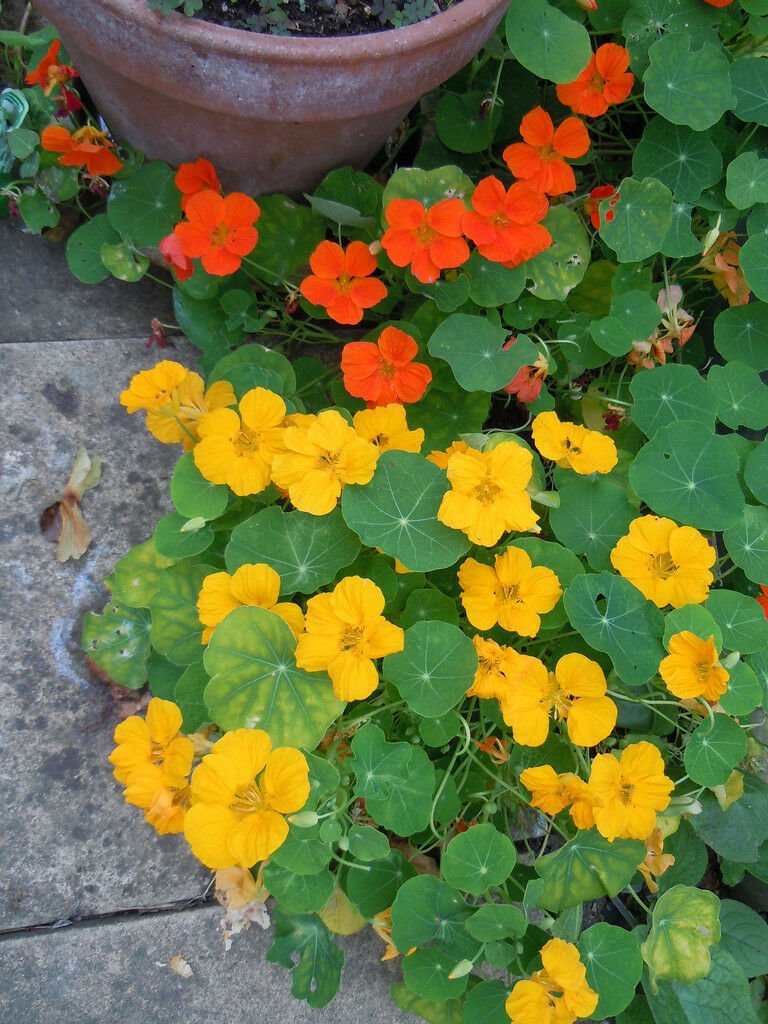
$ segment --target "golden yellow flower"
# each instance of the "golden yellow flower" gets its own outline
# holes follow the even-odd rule
[[[464,532],[473,543],[485,546],[495,545],[504,533],[512,530],[523,532],[533,528],[538,520],[526,490],[532,474],[532,453],[514,442],[506,442],[486,453],[471,449],[451,455],[446,470],[451,489],[443,497],[438,513],[438,519],[446,525]]]
[[[617,463],[618,457],[616,446],[612,439],[601,433],[571,422],[561,422],[554,411],[539,413],[532,422],[532,434],[534,444],[543,457],[555,462],[562,467],[569,468],[580,474],[585,475],[597,472],[602,474],[609,473]]]
[[[295,748],[281,747],[273,750],[269,735],[262,730],[239,729],[228,733],[218,740],[193,773],[191,783],[192,804],[184,820],[184,834],[195,856],[209,868],[218,869],[234,865],[248,868],[270,856],[286,839],[289,828],[284,816],[299,811],[307,801],[310,792],[308,763],[303,754]]]
[[[274,483],[288,492],[291,501],[297,509],[315,515],[325,515],[335,507],[344,485],[369,483],[373,475],[379,453],[374,445],[360,437],[337,410],[324,410],[307,427],[289,426],[284,431],[282,452],[275,456],[272,468]]]
[[[655,879],[662,876],[675,862],[675,856],[663,853],[663,836],[660,828],[656,826],[646,840],[647,853],[644,859],[638,866],[638,871],[642,874],[649,892],[653,894],[659,892],[659,887]]]
[[[520,775],[520,781],[532,793],[531,805],[549,815],[554,815],[570,806],[570,816],[579,829],[588,829],[594,826],[593,806],[587,783],[574,773],[557,774],[551,764],[525,769]]]
[[[192,765],[191,749],[185,773],[174,777],[162,768],[155,765],[147,765],[134,771],[130,776],[124,794],[125,802],[144,809],[144,818],[160,834],[176,834],[182,831],[186,813],[189,807],[190,791],[188,776]]]
[[[505,630],[532,637],[538,633],[541,623],[540,616],[552,610],[563,593],[556,574],[545,566],[533,566],[527,552],[510,545],[502,554],[496,556],[494,566],[488,566],[470,558],[463,562],[458,573],[462,603],[469,621],[477,629],[488,630],[498,623]]]
[[[550,717],[565,720],[570,740],[578,746],[594,746],[610,735],[616,723],[617,707],[606,694],[607,684],[602,670],[597,663],[578,653],[569,653],[558,661],[554,672],[549,672],[540,661],[530,670],[515,679],[502,705],[505,722],[512,727],[515,741],[528,746],[540,746],[547,739]]]
[[[561,939],[555,938],[548,941],[541,949],[542,969],[533,973],[530,980],[522,980],[516,983],[506,1001],[505,1007],[512,1024],[573,1024],[577,1019],[589,1017],[598,1005],[599,995],[589,987],[586,978],[586,970],[576,946]]]
[[[400,404],[390,404],[356,412],[353,418],[354,428],[358,435],[376,447],[379,453],[389,450],[399,450],[415,453],[420,452],[424,439],[424,430],[420,428],[412,430],[408,428],[404,406]]]
[[[475,635],[472,640],[478,657],[478,668],[471,687],[467,692],[467,696],[475,696],[485,699],[494,699],[501,700],[510,687],[509,673],[514,670],[515,656],[520,657],[515,651],[490,639]]]
[[[353,576],[342,579],[332,592],[310,598],[307,605],[305,632],[299,638],[295,655],[297,667],[310,671],[328,671],[336,694],[342,701],[359,700],[370,695],[379,684],[379,674],[372,660],[403,650],[404,630],[387,621],[382,614],[385,603],[384,594],[371,580]]]
[[[128,388],[121,393],[120,401],[129,414],[142,410],[158,410],[167,405],[173,392],[184,380],[189,372],[185,367],[175,361],[165,360],[160,362],[152,369],[141,371],[132,378]]]
[[[588,786],[594,805],[595,823],[600,833],[610,841],[619,838],[647,839],[656,825],[656,812],[665,810],[670,802],[675,783],[664,774],[664,762],[658,749],[646,740],[626,746],[618,758],[612,754],[598,754],[593,760]]]
[[[264,388],[258,387],[247,392],[240,401],[238,411],[221,408],[207,414],[198,424],[199,443],[193,448],[194,463],[204,478],[216,484],[226,484],[238,496],[257,494],[270,483],[270,467],[276,452],[281,449],[282,423],[286,413],[285,403],[280,396]]]
[[[689,526],[677,526],[672,520],[646,514],[630,523],[628,534],[619,539],[610,556],[613,567],[648,599],[661,608],[669,604],[676,608],[705,601],[714,577],[710,571],[716,559],[716,552],[699,531]]]
[[[171,778],[185,777],[189,773],[193,752],[193,744],[189,738],[179,734],[182,722],[182,713],[174,702],[153,697],[149,702],[145,719],[135,715],[119,723],[114,732],[114,740],[117,745],[108,758],[114,767],[114,778],[126,785],[135,771],[151,766],[159,767]]]
[[[192,450],[198,439],[198,428],[201,421],[207,414],[217,409],[235,405],[237,401],[232,385],[227,381],[214,382],[206,391],[202,378],[197,373],[189,372],[177,387],[170,394],[168,403],[161,408],[148,411],[146,419],[147,428],[154,437],[164,443],[183,443],[185,450]]]
[[[433,450],[426,458],[442,469],[447,469],[448,464],[451,456],[456,453],[466,453],[474,449],[462,440],[458,440],[451,443],[447,449],[443,450]]]
[[[304,617],[300,607],[292,602],[279,602],[280,575],[265,563],[241,565],[232,575],[224,572],[213,573],[204,578],[197,602],[198,616],[205,627],[200,641],[204,644],[208,643],[215,628],[234,609],[243,606],[256,606],[270,610],[285,620],[297,638],[304,628]]]
[[[689,699],[702,697],[714,705],[726,691],[730,673],[720,665],[718,652],[712,635],[705,641],[689,631],[682,631],[671,636],[669,643],[669,655],[662,660],[659,667],[660,674],[670,692],[681,699]]]

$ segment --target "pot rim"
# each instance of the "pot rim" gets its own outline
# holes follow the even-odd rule
[[[465,0],[417,24],[350,36],[320,37],[284,37],[232,28],[188,17],[174,11],[167,15],[149,10],[146,0],[100,0],[100,8],[117,16],[133,16],[149,31],[156,31],[194,45],[210,46],[214,35],[216,50],[221,53],[270,60],[305,60],[310,56],[313,63],[324,64],[342,60],[346,63],[396,54],[405,50],[431,46],[438,42],[462,34],[469,26],[507,6],[511,0]]]

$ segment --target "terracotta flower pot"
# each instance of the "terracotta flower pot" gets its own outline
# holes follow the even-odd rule
[[[204,155],[213,161],[227,186],[256,194],[272,191],[295,192],[311,189],[333,166],[364,166],[416,101],[466,64],[490,37],[510,0],[467,0],[417,25],[358,36],[327,38],[280,37],[221,27],[175,13],[165,16],[149,10],[146,0],[36,0],[36,6],[58,27],[65,46],[114,135],[149,155],[175,164]]]

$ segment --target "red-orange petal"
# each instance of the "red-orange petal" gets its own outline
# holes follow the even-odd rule
[[[199,258],[211,247],[211,232],[199,225],[188,222],[181,222],[175,226],[174,233],[179,241],[185,255],[192,258]]]
[[[216,276],[226,276],[235,272],[241,267],[241,260],[240,256],[233,254],[223,247],[210,247],[202,254],[202,264],[207,273]]]
[[[45,127],[41,134],[41,140],[42,148],[47,151],[52,152],[64,153],[69,151],[73,146],[71,135],[63,126],[57,125]]]
[[[340,277],[346,270],[344,251],[341,246],[334,242],[325,240],[320,242],[309,258],[309,263],[314,275],[323,279],[334,280]]]
[[[183,163],[179,166],[174,179],[175,184],[179,191],[186,194],[192,194],[207,188],[220,192],[221,186],[215,169],[212,163],[204,157],[200,157],[197,161]]]
[[[621,75],[628,70],[630,59],[630,55],[626,47],[613,43],[606,43],[597,48],[594,58],[597,72],[606,80]]]
[[[418,346],[414,338],[398,328],[388,326],[382,332],[378,340],[378,347],[382,357],[389,363],[397,367],[403,367],[418,354]]]
[[[387,205],[384,211],[385,220],[390,227],[408,230],[412,230],[422,225],[425,221],[427,215],[424,206],[415,199],[393,199]]]
[[[358,241],[353,241],[348,246],[346,252],[346,271],[352,277],[365,277],[373,273],[376,269],[377,265],[375,256],[373,256],[365,243]]]
[[[393,379],[398,401],[408,403],[419,401],[423,395],[432,378],[431,370],[425,364],[417,363],[412,363],[396,371]]]
[[[502,182],[496,177],[491,175],[479,180],[471,198],[472,206],[477,213],[484,217],[493,216],[503,205],[506,194],[506,190]],[[464,230],[464,216],[462,216],[462,230]]]
[[[567,117],[558,127],[555,132],[553,145],[556,152],[566,158],[572,159],[581,157],[588,151],[590,144],[589,134],[583,121],[573,117]]]
[[[364,309],[374,306],[387,297],[387,289],[382,281],[372,278],[354,278],[350,286],[349,295],[353,302]]]
[[[185,211],[187,219],[201,229],[211,234],[223,223],[225,211],[224,200],[219,194],[211,190],[204,190],[191,196],[187,202]]]
[[[508,191],[504,203],[504,211],[507,217],[517,224],[526,224],[542,220],[548,212],[549,204],[545,195],[541,192],[536,191],[523,182],[514,182]]]
[[[340,324],[351,325],[359,323],[362,318],[362,309],[349,295],[345,294],[337,293],[335,300],[327,306],[327,310],[329,317]]]
[[[459,267],[469,259],[469,248],[463,237],[450,237],[443,235],[435,239],[429,247],[429,255],[431,260],[438,269],[447,269]]]
[[[428,224],[441,235],[457,237],[461,235],[461,219],[466,209],[462,199],[447,199],[439,202],[428,210],[426,219]]]
[[[553,160],[546,165],[546,186],[543,190],[550,196],[555,196],[575,191],[576,187],[575,175],[571,167],[564,160]]]
[[[526,143],[513,143],[504,149],[502,156],[508,167],[515,177],[522,180],[530,180],[536,178],[541,169],[542,161],[537,150]]]
[[[536,148],[544,147],[552,144],[554,135],[554,125],[551,117],[541,106],[537,106],[523,117],[520,126],[520,135],[525,142]]]
[[[414,277],[422,283],[427,284],[434,284],[440,277],[441,268],[433,261],[431,254],[431,248],[425,247],[421,247],[414,253],[410,269]]]
[[[241,257],[246,256],[251,253],[256,245],[258,238],[258,232],[256,228],[248,224],[230,230],[225,246],[228,251]]]
[[[300,292],[309,302],[326,308],[335,301],[338,295],[338,287],[334,280],[313,276],[308,276],[299,284]]]
[[[389,228],[381,238],[381,244],[391,262],[396,266],[401,267],[408,266],[413,258],[417,245],[414,234],[407,230],[399,228]]]
[[[236,228],[251,227],[260,216],[260,209],[257,203],[250,197],[243,193],[234,192],[224,197],[224,221],[231,227]]]

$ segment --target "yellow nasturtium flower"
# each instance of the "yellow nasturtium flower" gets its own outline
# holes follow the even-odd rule
[[[144,810],[144,818],[160,835],[182,833],[184,820],[189,807],[190,791],[188,776],[192,765],[192,757],[191,752],[185,772],[175,776],[153,765],[149,765],[132,773],[125,789],[125,801]]]
[[[193,741],[179,733],[182,723],[182,713],[174,702],[153,697],[149,702],[145,718],[135,715],[124,720],[115,728],[114,737],[116,747],[108,757],[114,768],[114,778],[126,785],[136,770],[152,766],[159,767],[171,776],[188,775],[193,753]]]
[[[682,631],[669,638],[669,655],[662,660],[659,667],[660,674],[670,692],[683,700],[702,697],[711,703],[716,703],[726,691],[730,673],[719,664],[719,657],[713,635],[705,641],[689,631]]]
[[[713,577],[710,570],[716,559],[716,551],[698,530],[689,526],[679,526],[669,519],[646,514],[630,523],[628,534],[619,540],[610,555],[612,566],[648,599],[661,608],[669,604],[676,608],[689,604],[697,604],[706,600]]]
[[[451,456],[457,453],[466,453],[474,449],[464,441],[462,440],[453,441],[446,450],[435,450],[431,452],[426,456],[428,460],[442,469],[447,469],[448,464]]]
[[[373,476],[379,452],[375,446],[358,435],[337,410],[324,410],[305,426],[287,426],[283,432],[281,452],[275,456],[272,466],[273,480],[278,487],[287,491],[291,501],[297,509],[315,515],[325,515],[333,510],[345,484],[367,484]]]
[[[450,455],[446,470],[451,489],[444,495],[437,514],[439,521],[452,528],[460,530],[475,544],[490,547],[497,543],[503,534],[510,531],[524,532],[534,528],[539,517],[533,510],[526,488],[532,477],[532,453],[514,442],[505,442],[486,453],[471,449]]]
[[[558,466],[571,469],[578,474],[585,475],[597,472],[603,474],[609,473],[617,463],[618,455],[615,443],[612,439],[598,431],[590,430],[582,425],[569,422],[561,422],[554,411],[539,413],[532,422],[532,434],[534,445],[543,457],[555,462]]]
[[[405,410],[403,405],[396,403],[358,411],[353,417],[354,428],[358,435],[376,447],[379,453],[389,450],[399,450],[414,453],[420,452],[425,436],[422,428],[412,430],[408,428]]]
[[[576,946],[561,939],[555,938],[545,943],[541,950],[542,969],[533,973],[530,979],[521,980],[516,983],[506,1001],[505,1008],[512,1024],[573,1024],[576,1020],[589,1017],[597,1006],[599,999],[598,994],[590,988],[586,978],[586,970]]]
[[[552,610],[562,595],[558,578],[552,570],[544,566],[534,566],[528,554],[522,549],[510,546],[501,554],[496,556],[494,566],[485,565],[471,558],[464,561],[458,571],[462,605],[469,621],[477,629],[488,630],[498,623],[505,630],[529,637],[536,636],[541,626],[540,616]]]
[[[234,865],[249,868],[268,857],[283,844],[290,830],[284,816],[298,811],[305,805],[310,791],[308,763],[304,755],[296,748],[282,747],[273,750],[269,735],[263,730],[239,729],[228,733],[218,740],[193,773],[191,783],[192,804],[184,820],[184,834],[195,856],[210,869],[218,869]]]
[[[594,826],[593,806],[587,783],[574,773],[557,774],[551,764],[525,769],[520,775],[520,781],[532,793],[531,806],[552,816],[569,807],[571,817],[578,829],[588,829]]]
[[[405,631],[386,620],[382,614],[385,603],[384,594],[371,580],[357,576],[343,578],[331,593],[320,594],[308,599],[305,631],[299,638],[295,655],[297,666],[308,671],[327,671],[336,694],[342,701],[359,700],[370,695],[379,684],[379,674],[372,660],[403,650]]]
[[[600,833],[610,841],[619,838],[647,839],[656,825],[656,813],[667,809],[675,783],[664,774],[664,762],[658,749],[646,740],[626,746],[618,758],[612,754],[599,754],[593,759],[588,786],[593,801],[595,823]]]
[[[286,414],[286,405],[280,396],[264,388],[258,387],[247,392],[239,402],[238,410],[221,407],[207,414],[198,425],[199,442],[193,449],[194,462],[203,477],[213,483],[227,485],[238,496],[257,494],[266,488],[270,482],[271,464],[276,452],[281,450],[282,424]]]
[[[265,563],[241,565],[231,576],[225,572],[212,573],[204,578],[197,602],[198,615],[205,628],[200,641],[207,645],[215,628],[233,610],[242,606],[257,606],[272,611],[285,620],[297,638],[304,626],[304,617],[300,607],[292,602],[279,602],[280,575]]]
[[[189,371],[176,361],[164,360],[151,369],[141,371],[132,378],[128,388],[121,393],[120,402],[130,414],[140,410],[160,410],[170,402],[172,394],[184,380]]]
[[[472,639],[478,658],[478,667],[471,687],[467,692],[467,696],[475,696],[485,699],[496,699],[501,701],[511,686],[510,675],[514,670],[516,657],[521,657],[513,649],[499,644],[494,640],[476,635]]]

